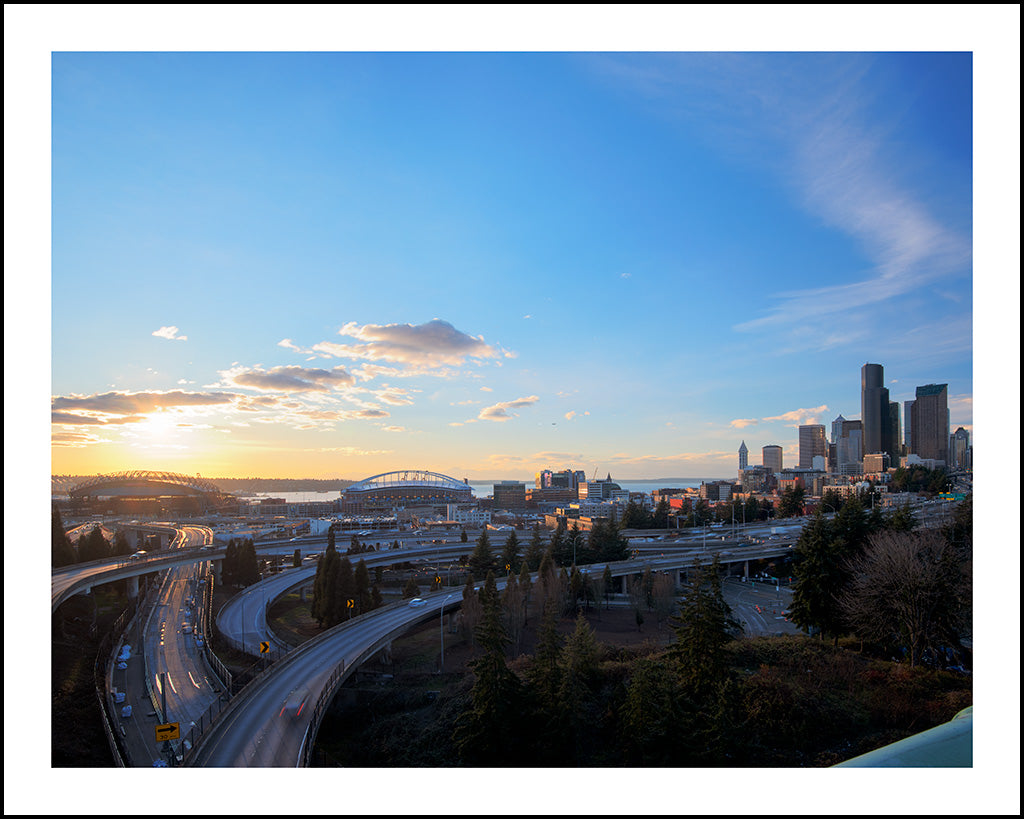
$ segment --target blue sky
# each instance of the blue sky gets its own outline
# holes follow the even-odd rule
[[[883,363],[892,400],[909,399],[919,383],[948,382],[952,425],[973,428],[973,55],[956,49],[943,52],[769,52],[339,53],[55,51],[52,58],[52,469],[58,474],[148,468],[219,475],[362,476],[396,468],[426,468],[470,478],[529,477],[539,468],[572,466],[623,477],[731,476],[741,439],[754,453],[771,442],[795,460],[798,425],[859,416],[859,369],[867,361]]]

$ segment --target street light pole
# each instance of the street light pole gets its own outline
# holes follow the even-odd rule
[[[440,608],[441,641],[441,659],[439,673],[443,673],[444,657],[444,609],[445,603],[455,594],[449,594],[444,599]]]

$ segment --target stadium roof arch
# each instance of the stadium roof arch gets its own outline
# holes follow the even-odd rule
[[[344,501],[347,507],[367,511],[404,506],[428,505],[433,506],[472,500],[472,491],[467,483],[443,474],[424,470],[398,470],[368,477],[344,489]]]
[[[161,495],[221,497],[226,493],[210,481],[195,476],[191,476],[168,472],[137,470],[97,476],[78,484],[69,490],[70,497],[80,499],[99,496],[152,497]]]

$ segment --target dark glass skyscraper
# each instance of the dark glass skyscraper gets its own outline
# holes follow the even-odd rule
[[[863,428],[863,454],[885,452],[892,453],[893,448],[889,404],[889,391],[884,386],[884,370],[882,365],[867,363],[862,367],[861,378],[861,417]]]
[[[938,460],[948,463],[949,425],[947,390],[947,384],[931,384],[917,387],[911,416],[912,442],[912,452],[922,458]]]

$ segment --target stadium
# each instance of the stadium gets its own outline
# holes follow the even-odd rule
[[[91,478],[71,488],[68,494],[71,509],[77,511],[89,511],[116,514],[157,514],[165,512],[200,514],[232,504],[237,505],[237,499],[225,493],[212,483],[199,477],[166,472],[144,471],[130,471]]]
[[[472,491],[466,482],[438,473],[419,470],[389,472],[366,478],[348,487],[343,493],[343,510],[345,514],[361,515],[389,513],[393,510],[427,507],[441,509],[449,504],[468,502],[472,500]]]

